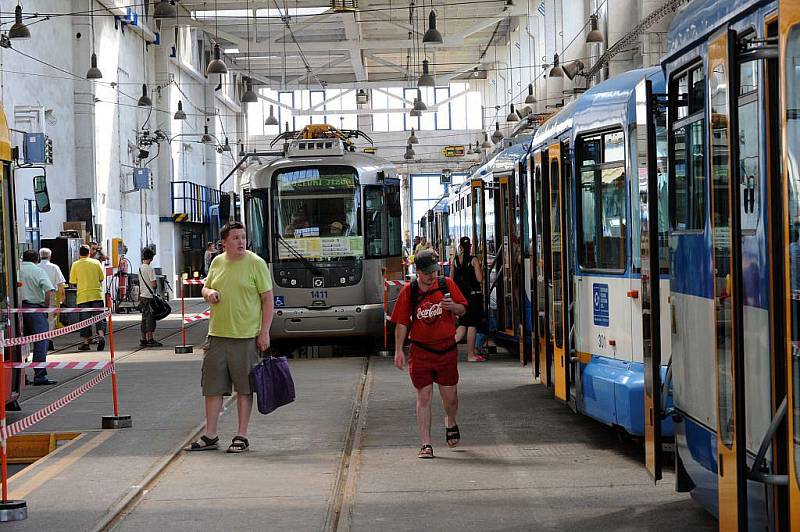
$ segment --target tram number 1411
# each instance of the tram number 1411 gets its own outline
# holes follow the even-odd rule
[[[328,294],[327,290],[314,290],[310,291],[311,298],[314,300],[327,300],[328,296]]]

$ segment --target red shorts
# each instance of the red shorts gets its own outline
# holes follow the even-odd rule
[[[421,389],[434,383],[444,386],[455,386],[459,380],[459,375],[457,365],[457,350],[456,346],[449,353],[437,354],[428,352],[412,344],[410,347],[408,365],[410,377],[415,388]]]

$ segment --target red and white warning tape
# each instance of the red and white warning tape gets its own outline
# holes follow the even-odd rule
[[[113,364],[104,369],[92,379],[72,392],[44,408],[8,426],[4,426],[0,427],[0,440],[4,441],[44,419],[55,412],[59,410],[83,394],[96,385],[115,371]]]
[[[211,313],[209,309],[205,311],[194,316],[185,318],[183,322],[185,324],[187,324],[208,319],[209,319]]]
[[[404,286],[406,283],[406,281],[400,280],[385,280],[385,285],[388,286]]]
[[[113,364],[111,361],[59,361],[55,362],[5,362],[5,368],[16,368],[23,369],[27,368],[40,369],[61,369],[92,370],[101,370]]]
[[[184,285],[204,285],[205,281],[204,279],[186,279],[182,281]]]
[[[56,307],[54,308],[14,308],[2,309],[2,313],[16,313],[20,314],[37,313],[52,313],[56,314],[63,313],[90,312],[103,312],[107,310],[106,308],[64,308]]]
[[[110,315],[110,311],[105,308],[103,313],[83,321],[70,325],[51,331],[26,336],[11,338],[7,338],[0,341],[0,347],[5,347],[22,345],[49,339],[77,331],[83,328],[103,320]]]

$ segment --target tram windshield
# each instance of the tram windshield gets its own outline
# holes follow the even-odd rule
[[[351,259],[364,259],[363,239],[359,222],[360,200],[357,174],[353,168],[341,166],[321,166],[287,169],[276,173],[273,183],[273,195],[276,230],[281,238],[274,248],[276,260],[295,260],[299,255],[306,259],[323,261]]]

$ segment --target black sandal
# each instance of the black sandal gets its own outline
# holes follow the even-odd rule
[[[421,448],[418,454],[418,458],[423,459],[430,459],[434,458],[433,449],[430,444],[424,444]]]
[[[210,438],[204,434],[200,439],[194,442],[188,447],[183,450],[190,451],[197,451],[218,450],[219,437]]]
[[[228,453],[241,453],[249,449],[249,443],[248,439],[242,436],[235,436],[227,450]]]
[[[452,448],[457,446],[460,442],[461,437],[459,429],[457,424],[452,427],[448,428],[446,426],[446,441],[448,446]]]

